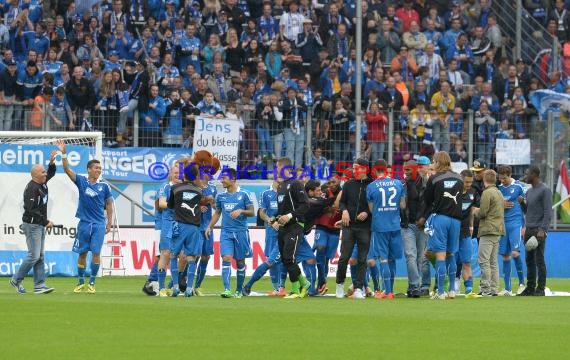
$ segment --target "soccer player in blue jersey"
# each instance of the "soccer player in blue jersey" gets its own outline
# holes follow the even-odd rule
[[[91,250],[92,256],[90,271],[90,277],[86,292],[95,294],[95,281],[100,265],[100,255],[105,235],[111,230],[113,214],[113,200],[109,184],[98,181],[102,171],[100,160],[90,160],[87,164],[87,170],[88,176],[79,175],[69,168],[66,151],[66,143],[62,140],[58,140],[56,144],[61,153],[63,167],[65,172],[78,188],[79,198],[76,216],[79,220],[76,238],[73,247],[73,251],[79,254],[78,263],[78,283],[74,289],[74,293],[81,293],[85,287],[84,278],[85,274],[87,253]]]
[[[177,257],[182,251],[186,257],[187,263],[187,287],[185,291],[185,296],[190,297],[194,296],[193,285],[196,271],[196,261],[202,250],[202,238],[200,234],[201,213],[200,209],[203,193],[200,180],[198,179],[199,173],[199,169],[196,164],[189,169],[185,165],[184,176],[184,181],[171,186],[168,202],[168,208],[173,210],[173,218],[178,225],[178,235],[172,238],[170,250],[170,263],[174,286],[172,290],[172,296],[176,297],[180,292],[177,275],[178,263]],[[184,165],[190,164],[186,161]]]
[[[270,189],[265,190],[261,195],[260,206],[260,217],[265,223],[265,245],[264,254],[266,257],[266,261],[259,265],[248,282],[243,289],[243,295],[247,296],[250,294],[253,284],[257,281],[269,270],[273,289],[269,296],[278,296],[280,288],[280,267],[281,260],[277,240],[279,225],[275,222],[270,225],[270,220],[276,215],[278,210],[277,197],[278,181],[274,180]]]
[[[162,216],[160,236],[159,246],[160,256],[158,267],[159,296],[164,297],[168,296],[165,286],[166,273],[167,267],[172,261],[171,257],[177,257],[171,253],[172,241],[178,230],[178,225],[174,219],[174,210],[168,207],[168,203],[171,193],[171,189],[173,185],[181,182],[179,171],[178,161],[170,168],[169,181],[162,184],[158,192],[158,206]],[[176,267],[171,267],[171,274],[174,290],[172,294],[174,297],[177,288],[178,282],[178,266]]]
[[[367,186],[366,193],[367,199],[372,217],[372,230],[378,248],[380,265],[383,281],[384,295],[380,298],[387,299],[394,299],[393,286],[396,269],[396,260],[402,258],[403,252],[400,222],[400,210],[406,208],[404,184],[399,180],[391,178],[388,173],[386,160],[380,159],[375,162],[374,168],[376,172],[377,179]]]
[[[204,173],[201,180],[203,193],[204,205],[201,206],[201,211],[202,215],[200,229],[200,236],[202,236],[203,245],[199,263],[197,267],[196,280],[194,288],[194,292],[196,296],[204,296],[200,288],[205,276],[210,256],[214,254],[213,241],[213,237],[205,237],[205,231],[212,218],[213,208],[217,194],[216,186],[210,182],[211,179],[209,174]]]
[[[471,187],[473,180],[473,171],[465,169],[460,174],[463,181],[463,190],[461,195],[462,217],[460,228],[459,247],[456,257],[458,259],[457,266],[461,266],[461,272],[464,280],[465,292],[465,297],[474,297],[473,288],[473,282],[471,269],[472,249],[472,241],[474,225],[474,212],[480,201],[478,191]],[[455,288],[458,288],[458,283]]]
[[[443,150],[434,155],[433,162],[434,169],[436,173],[428,179],[424,194],[424,200],[429,216],[426,222],[426,228],[429,236],[427,250],[435,254],[436,259],[437,291],[431,299],[445,300],[446,296],[444,292],[444,283],[446,275],[446,269],[449,279],[449,291],[447,298],[451,299],[455,298],[455,284],[456,267],[455,254],[459,249],[460,226],[462,211],[460,196],[463,190],[463,181],[459,175],[451,171],[451,160],[449,154]]]
[[[220,247],[222,259],[222,278],[224,289],[221,296],[225,298],[241,298],[245,276],[245,258],[252,258],[252,253],[247,222],[247,217],[255,216],[254,206],[248,193],[240,189],[237,183],[237,174],[235,169],[231,168],[223,168],[221,175],[221,182],[226,191],[217,195],[215,205],[216,209],[208,226],[205,231],[206,237],[210,237],[213,228],[220,218],[222,218],[220,241]],[[236,290],[233,294],[230,289],[231,262],[235,258],[237,269]]]
[[[511,254],[515,264],[519,282],[519,286],[516,293],[519,294],[525,289],[525,285],[522,261],[520,255],[521,236],[524,219],[523,209],[526,197],[524,186],[518,181],[511,177],[511,166],[498,166],[498,172],[500,184],[498,187],[503,196],[504,200],[505,235],[501,237],[499,245],[499,253],[503,258],[503,271],[505,286],[503,290],[498,293],[499,296],[512,296],[511,273]]]

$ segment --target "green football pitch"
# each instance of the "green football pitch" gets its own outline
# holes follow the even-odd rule
[[[354,359],[365,356],[369,359],[391,358],[556,358],[566,358],[570,352],[570,297],[535,297],[458,299],[445,301],[399,298],[392,301],[368,299],[362,301],[324,297],[289,300],[265,297],[250,297],[238,299],[223,299],[218,296],[165,298],[147,296],[141,292],[144,277],[104,277],[97,280],[97,294],[72,293],[76,278],[50,278],[48,283],[56,289],[53,294],[37,295],[32,294],[18,295],[8,283],[8,278],[0,278],[0,317],[1,359],[43,358],[122,359],[157,359],[180,358],[205,359]],[[221,290],[220,278],[207,278],[203,288],[206,293],[215,294]],[[554,291],[570,291],[570,280],[549,280],[548,285]],[[265,278],[253,289],[258,292],[269,290],[269,281]],[[406,280],[398,279],[396,289],[405,290]],[[329,279],[330,292],[334,291],[333,279]],[[31,289],[31,277],[23,283]]]

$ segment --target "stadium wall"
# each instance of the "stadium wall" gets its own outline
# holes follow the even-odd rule
[[[106,255],[123,255],[122,260],[118,258],[107,258],[104,268],[125,268],[125,275],[147,275],[152,264],[153,256],[156,252],[158,235],[155,229],[147,227],[130,227],[121,229],[120,234],[120,239],[114,243],[108,238],[103,250]],[[51,276],[76,276],[77,255],[71,252],[73,228],[65,228],[46,235],[46,273]],[[546,250],[546,258],[549,278],[570,278],[569,256],[570,252],[570,232],[553,232],[549,233]],[[0,243],[0,276],[12,275],[17,269],[26,255],[26,247],[23,235],[16,237],[4,234]],[[265,260],[263,253],[265,243],[264,238],[265,230],[260,228],[251,228],[250,233],[253,251],[253,257],[247,260],[247,276],[251,275],[257,266]],[[213,260],[209,262],[207,275],[221,275],[221,261],[218,242],[220,230],[215,228],[214,233],[215,244]],[[406,267],[404,259],[400,259],[397,263],[397,276],[406,277]],[[338,252],[329,269],[329,277],[335,277]],[[309,244],[313,243],[313,232],[308,237]],[[478,276],[477,270],[474,275]]]

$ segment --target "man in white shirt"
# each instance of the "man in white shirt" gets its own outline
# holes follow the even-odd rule
[[[289,12],[284,13],[280,20],[280,32],[281,36],[288,40],[292,43],[295,43],[298,34],[303,31],[303,26],[304,16],[298,12],[299,6],[297,0],[293,0],[289,5]]]

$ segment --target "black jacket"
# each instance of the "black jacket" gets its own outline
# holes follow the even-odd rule
[[[13,76],[8,72],[8,69],[6,69],[0,73],[0,91],[3,91],[5,97],[10,97],[16,95],[17,83],[18,72],[17,70]]]
[[[402,226],[405,227],[409,224],[415,224],[416,221],[425,216],[426,207],[423,199],[423,195],[425,188],[425,181],[418,175],[418,179],[410,179],[405,181],[406,189],[406,209],[401,212],[401,220]]]
[[[78,108],[82,108],[87,110],[91,110],[94,107],[96,98],[93,86],[86,78],[81,78],[80,83],[77,85],[75,79],[71,79],[66,86],[66,92],[68,101],[71,108],[74,112]]]
[[[286,228],[291,225],[299,222],[304,223],[305,221],[305,216],[309,208],[309,202],[303,185],[297,180],[293,179],[291,180],[286,180],[279,184],[278,191],[278,211],[277,213],[279,216],[288,214],[292,214],[292,218],[285,227]]]
[[[307,106],[301,97],[297,97],[295,102],[289,99],[290,98],[285,98],[282,103],[283,119],[282,121],[286,123],[288,127],[292,127],[294,122],[294,116],[295,106],[297,106],[298,112],[297,114],[299,123],[301,127],[305,126],[304,114],[307,110]]]
[[[324,213],[325,209],[333,205],[334,201],[335,201],[336,197],[331,197],[329,198],[309,198],[309,208],[305,216],[305,221],[304,226],[305,234],[308,234],[311,230],[313,226],[316,219]]]
[[[257,104],[256,109],[254,120],[252,120],[252,127],[256,129],[257,125],[269,130],[270,127],[276,120],[272,104],[265,105],[261,102]],[[267,112],[265,112],[266,105],[270,110]]]
[[[462,219],[462,213],[461,194],[463,190],[463,179],[457,174],[449,171],[447,172],[440,172],[429,178],[427,182],[424,194],[424,202],[430,213],[448,216],[460,220]]]
[[[352,179],[346,182],[343,187],[339,207],[341,211],[347,210],[349,214],[351,226],[360,227],[370,227],[371,221],[371,215],[366,197],[366,188],[373,180],[369,177],[362,180],[356,180]],[[363,211],[367,213],[368,215],[365,221],[360,221],[356,220],[357,215]]]
[[[393,98],[388,89],[385,89],[385,90],[379,93],[379,97],[378,99],[379,103],[383,106],[384,110],[388,110],[389,108],[389,103],[394,102],[394,105],[392,109],[395,111],[400,111],[400,110],[404,103],[403,100],[402,94],[396,89],[394,89],[394,96]]]
[[[37,224],[45,226],[48,224],[47,212],[48,192],[47,182],[56,174],[56,165],[51,163],[48,167],[46,183],[42,184],[38,184],[32,180],[27,185],[24,191],[23,197],[24,203],[24,213],[22,217],[23,222],[31,224]]]

